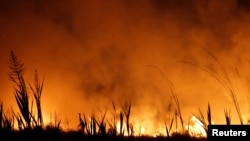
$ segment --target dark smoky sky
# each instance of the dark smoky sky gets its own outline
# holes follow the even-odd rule
[[[131,116],[143,120],[147,119],[158,121],[166,117],[169,105],[175,105],[168,86],[167,78],[173,83],[185,118],[186,119],[199,108],[206,112],[207,102],[211,103],[212,111],[214,107],[215,121],[224,122],[224,109],[231,109],[234,114],[235,110],[231,98],[220,83],[208,73],[190,64],[177,62],[181,61],[187,61],[205,67],[210,68],[220,77],[224,77],[219,65],[206,50],[212,52],[225,68],[235,88],[245,118],[249,117],[248,100],[248,91],[250,81],[249,70],[250,60],[249,56],[250,24],[250,3],[246,0],[229,0],[225,1],[209,0],[103,0],[28,0],[24,1],[18,0],[0,0],[0,84],[0,99],[4,102],[5,108],[16,107],[13,92],[13,84],[7,79],[9,54],[11,50],[22,60],[26,68],[25,77],[28,82],[32,82],[34,70],[38,69],[39,77],[45,77],[45,82],[42,100],[45,116],[49,117],[51,113],[57,112],[63,119],[65,115],[76,121],[78,112],[92,112],[96,109],[103,109],[112,107],[111,101],[122,101],[131,99],[133,112]],[[233,114],[233,120],[238,123],[237,115]],[[236,68],[241,76],[237,75]]]

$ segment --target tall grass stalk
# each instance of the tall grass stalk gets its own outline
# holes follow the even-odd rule
[[[81,129],[83,132],[83,134],[85,134],[85,130],[87,125],[86,122],[85,117],[83,120],[80,112],[79,114],[79,125],[78,125]]]
[[[122,110],[120,113],[120,130],[119,128],[120,135],[124,136],[122,135],[124,135],[123,126],[123,118],[124,116]]]
[[[97,131],[96,133],[96,126],[97,124],[96,119],[93,113],[90,120],[90,127],[91,135],[96,135]]]
[[[208,102],[207,113],[207,117],[208,125],[211,125],[212,123],[212,116],[210,104]]]
[[[86,116],[85,117],[85,113],[83,116],[83,120],[80,113],[79,114],[79,125],[81,129],[85,135],[92,136],[97,135],[97,133],[99,133],[106,134],[106,124],[104,120],[105,118],[105,116],[103,116],[101,121],[99,123],[97,120],[94,114],[91,115],[89,121],[89,123]],[[97,132],[97,126],[99,127],[99,131]]]
[[[110,128],[111,126],[110,130],[111,134],[116,136],[117,134],[117,126],[116,128],[117,124],[117,123],[116,119],[117,121],[116,117],[117,115],[116,106],[114,102],[115,101],[112,101],[112,105],[114,113],[113,114],[113,121],[111,125],[110,123]]]
[[[202,127],[205,131],[207,135],[208,133],[208,125],[211,125],[212,123],[212,116],[210,104],[208,102],[207,113],[207,120],[206,122],[205,117],[200,108],[197,110],[199,110],[199,114],[194,114],[194,115],[196,118],[197,119],[202,123]]]
[[[170,123],[169,127],[168,125],[167,127],[167,123],[165,121],[165,126],[167,137],[170,137],[171,132],[174,120],[174,117],[172,117]]]
[[[159,67],[152,65],[148,65],[148,67],[152,67],[157,69],[159,71],[163,78],[167,83],[170,89],[170,92],[174,100],[174,102],[176,106],[176,116],[179,117],[181,123],[182,131],[184,131],[184,122],[181,110],[181,106],[176,92],[175,88],[173,84],[168,78],[169,77],[166,77]],[[177,127],[177,124],[176,125]]]
[[[170,119],[170,121],[168,121],[169,125],[168,127],[168,123],[167,125],[166,121],[164,121],[165,125],[165,129],[166,131],[167,137],[170,137],[171,132],[173,125],[175,116],[174,114],[171,119],[171,110],[172,105],[170,102],[168,105],[168,119]]]
[[[24,78],[24,74],[25,68],[24,70],[24,65],[14,53],[12,50],[10,53],[9,67],[10,71],[8,74],[9,78],[15,85],[15,91],[14,95],[20,111],[22,116],[26,123],[26,128],[31,128],[31,122],[29,104],[29,100],[28,93],[26,85]]]
[[[219,67],[222,73],[222,74],[217,73],[214,69],[208,66],[201,66],[197,64],[187,61],[178,61],[179,63],[183,63],[190,64],[208,73],[218,81],[225,89],[228,93],[232,100],[238,116],[240,121],[240,124],[243,124],[242,114],[241,113],[238,101],[236,96],[236,92],[233,86],[233,84],[230,78],[228,73],[225,69],[221,62],[218,59],[213,53],[206,49],[205,50],[207,54],[214,60]]]
[[[132,132],[130,132],[131,130],[130,125],[130,121],[131,107],[131,100],[129,101],[125,101],[125,103],[123,104],[121,104],[122,112],[120,115],[121,121],[123,118],[123,113],[126,119],[126,127],[128,136],[130,136]],[[122,126],[122,121],[121,124]],[[121,128],[122,130],[122,127]]]
[[[227,72],[224,67],[217,58],[216,56],[206,49],[206,50],[211,57],[218,63],[224,75],[225,83],[224,83],[232,99],[236,109],[237,113],[239,117],[240,123],[243,124],[243,121],[240,109],[236,95],[236,92],[234,88],[230,78]]]
[[[9,131],[13,131],[14,127],[14,117],[12,113],[6,113],[5,115],[4,113],[3,120],[3,127],[4,129]]]
[[[246,98],[248,106],[248,111],[250,114],[250,102],[248,94],[249,96],[249,90],[247,86],[246,87],[246,83],[243,82],[242,78],[238,69],[236,67],[235,71],[236,69],[236,74],[237,74],[240,80],[242,86],[245,90]],[[248,119],[247,122],[248,125],[250,123],[250,119]]]
[[[111,121],[107,121],[108,125],[109,125],[108,134],[115,136],[117,135],[117,130],[118,132],[117,125],[117,115],[116,106],[114,101],[112,101],[112,105],[113,111],[111,119]]]
[[[12,131],[14,128],[14,116],[12,112],[11,113],[9,112],[5,113],[3,107],[3,103],[4,102],[0,101],[0,134],[2,130]]]
[[[101,135],[106,135],[107,134],[106,129],[106,124],[105,119],[107,111],[107,109],[104,114],[101,118],[101,120],[97,121],[98,129],[98,134]]]
[[[199,114],[194,114],[194,115],[196,118],[197,119],[203,124],[201,125],[202,127],[206,132],[207,133],[208,133],[208,129],[206,120],[205,119],[204,115],[201,110],[200,108],[199,110]]]
[[[231,123],[231,114],[230,110],[226,110],[225,108],[224,113],[227,126],[228,125],[232,124]]]
[[[17,122],[19,131],[23,130],[25,128],[25,124],[22,117],[19,113],[15,114],[14,112],[14,116]]]
[[[39,71],[35,70],[34,77],[34,85],[33,87],[30,83],[30,89],[32,90],[34,98],[35,98],[36,105],[37,111],[37,119],[34,121],[36,121],[38,126],[43,126],[43,119],[41,105],[41,97],[43,88],[44,80],[43,78],[42,82],[39,81],[38,72]]]

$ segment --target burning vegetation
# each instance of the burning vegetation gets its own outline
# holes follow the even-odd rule
[[[162,76],[169,86],[175,105],[174,112],[168,114],[171,115],[170,120],[157,128],[151,125],[153,123],[140,123],[140,121],[136,120],[136,114],[130,115],[134,108],[130,100],[132,99],[117,103],[112,100],[112,112],[108,112],[107,108],[103,113],[98,114],[93,113],[89,116],[86,114],[79,113],[78,118],[79,125],[73,130],[66,130],[62,128],[60,119],[55,115],[54,122],[50,121],[49,124],[44,124],[44,121],[42,111],[42,103],[41,99],[43,87],[44,79],[40,82],[37,69],[35,70],[34,77],[34,84],[28,84],[23,75],[25,71],[23,62],[11,50],[10,54],[8,79],[14,83],[14,95],[19,111],[19,112],[12,110],[5,112],[3,106],[3,102],[0,103],[0,139],[11,139],[20,138],[33,139],[35,135],[37,138],[42,137],[42,139],[48,139],[52,138],[60,141],[62,137],[72,135],[73,138],[97,138],[101,137],[121,139],[132,138],[144,138],[148,137],[153,138],[157,137],[166,138],[193,138],[201,140],[206,138],[208,130],[207,126],[212,124],[212,110],[209,103],[207,109],[207,115],[205,116],[199,108],[199,114],[194,114],[186,121],[182,116],[181,106],[174,85],[161,71],[157,66],[149,66],[158,69]],[[209,53],[217,62],[220,66],[225,76],[223,77],[218,76],[208,68],[202,68],[198,66],[201,69],[206,71],[222,84],[228,91],[233,101],[241,124],[244,124],[236,96],[229,77],[221,64],[213,54],[209,52]],[[224,111],[226,124],[231,125],[231,118],[230,111],[226,110]],[[36,106],[36,113],[34,113],[33,100],[35,100]],[[194,65],[193,63],[185,61],[183,63],[187,63]]]
[[[246,0],[228,0],[227,2],[215,0],[178,0],[174,1],[168,0],[112,0],[106,1],[92,0],[76,1],[64,0],[28,0],[24,3],[17,0],[0,0],[0,69],[0,129],[1,133],[0,140],[10,137],[17,138],[33,138],[28,135],[34,135],[37,140],[48,139],[66,140],[71,136],[87,139],[95,136],[102,137],[110,137],[118,139],[133,137],[150,137],[159,139],[188,137],[201,139],[207,136],[208,125],[215,124],[249,124],[250,110],[249,94],[250,78],[249,73],[250,3]],[[22,60],[19,59],[13,51],[17,52]],[[46,73],[40,77],[41,72]],[[24,63],[30,69],[25,68]]]
[[[61,133],[65,134],[73,132],[69,130],[67,131],[63,130],[61,126],[61,120],[55,117],[55,123],[51,122],[47,125],[44,124],[43,119],[41,98],[42,94],[44,80],[39,81],[38,72],[39,71],[35,70],[34,77],[34,85],[28,84],[24,77],[24,71],[25,73],[24,65],[20,59],[11,50],[10,54],[9,65],[10,70],[8,74],[9,78],[14,84],[14,95],[19,111],[20,112],[15,111],[12,109],[6,113],[3,108],[3,102],[1,102],[0,109],[0,138],[4,140],[9,139],[22,138],[33,139],[34,136],[41,136],[46,135],[43,139],[51,138],[50,135],[54,135],[51,137],[59,139]],[[92,114],[91,116],[79,113],[79,125],[74,132],[82,137],[93,137],[98,136],[105,137],[109,136],[116,137],[155,137],[160,136],[169,138],[173,136],[200,137],[205,137],[205,134],[199,131],[197,126],[205,128],[205,126],[194,117],[190,120],[193,124],[188,125],[186,129],[184,127],[184,121],[181,115],[181,111],[177,96],[173,91],[173,86],[171,83],[171,90],[176,103],[177,108],[173,117],[170,123],[165,123],[165,127],[161,130],[155,129],[156,132],[147,131],[147,127],[151,131],[154,128],[146,125],[138,126],[141,123],[131,123],[131,116],[132,106],[131,100],[119,103],[119,108],[115,102],[112,102],[113,110],[113,115],[107,115],[107,110],[98,118],[99,115]],[[33,100],[36,102],[36,113],[34,113]],[[177,124],[179,118],[182,127],[180,128]],[[172,126],[176,123],[175,127]]]

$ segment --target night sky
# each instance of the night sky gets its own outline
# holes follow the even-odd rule
[[[8,66],[9,54],[12,49],[25,65],[25,79],[29,82],[33,82],[34,69],[38,69],[39,77],[44,77],[44,87],[42,97],[42,108],[45,119],[48,123],[55,111],[63,121],[69,121],[70,128],[78,125],[78,113],[94,114],[98,115],[107,109],[112,112],[112,101],[116,102],[119,108],[119,103],[131,99],[132,105],[131,122],[144,124],[156,128],[169,120],[169,113],[174,114],[175,103],[169,88],[168,79],[173,85],[181,106],[183,117],[186,124],[192,114],[198,113],[198,107],[206,114],[207,103],[210,103],[214,123],[225,123],[224,110],[231,110],[232,123],[240,123],[232,99],[223,86],[226,82],[221,83],[217,80],[225,79],[225,72],[229,77],[236,94],[243,117],[245,123],[250,116],[248,102],[250,83],[250,3],[246,0],[230,0],[224,1],[210,0],[97,0],[11,0],[0,0],[0,100],[3,101],[5,110],[13,109],[18,112],[17,106],[14,95],[14,85],[8,78],[7,74],[9,70]],[[219,79],[213,77],[218,75]],[[223,65],[224,70],[219,66]]]

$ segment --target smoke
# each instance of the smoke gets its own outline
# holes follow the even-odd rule
[[[119,106],[119,101],[132,100],[132,115],[142,121],[150,119],[161,125],[161,120],[167,117],[169,111],[173,112],[174,102],[166,78],[173,83],[183,111],[184,119],[188,119],[191,114],[196,112],[199,107],[205,112],[207,103],[211,103],[212,112],[214,110],[215,121],[224,122],[223,111],[226,108],[234,110],[232,101],[221,84],[208,73],[189,64],[177,62],[186,61],[210,68],[220,76],[223,75],[218,64],[205,50],[212,52],[223,65],[233,80],[243,112],[248,117],[247,102],[246,98],[249,81],[248,66],[250,61],[248,56],[249,52],[249,15],[250,9],[248,0],[231,0],[225,1],[207,0],[203,1],[195,0],[178,0],[174,1],[156,0],[139,0],[135,1],[127,0],[93,1],[27,0],[27,2],[0,0],[0,40],[1,45],[0,52],[1,59],[0,64],[1,68],[0,77],[1,84],[0,89],[1,98],[7,106],[15,106],[12,86],[6,75],[8,71],[8,55],[12,49],[24,63],[26,68],[26,77],[28,81],[32,81],[33,73],[36,68],[41,76],[45,76],[45,84],[42,99],[43,108],[48,117],[56,111],[62,116],[66,115],[75,120],[79,112],[91,113],[97,109],[103,109],[112,107],[112,101],[116,101]],[[237,67],[242,79],[241,81],[235,71]],[[232,120],[238,121],[235,113]]]

